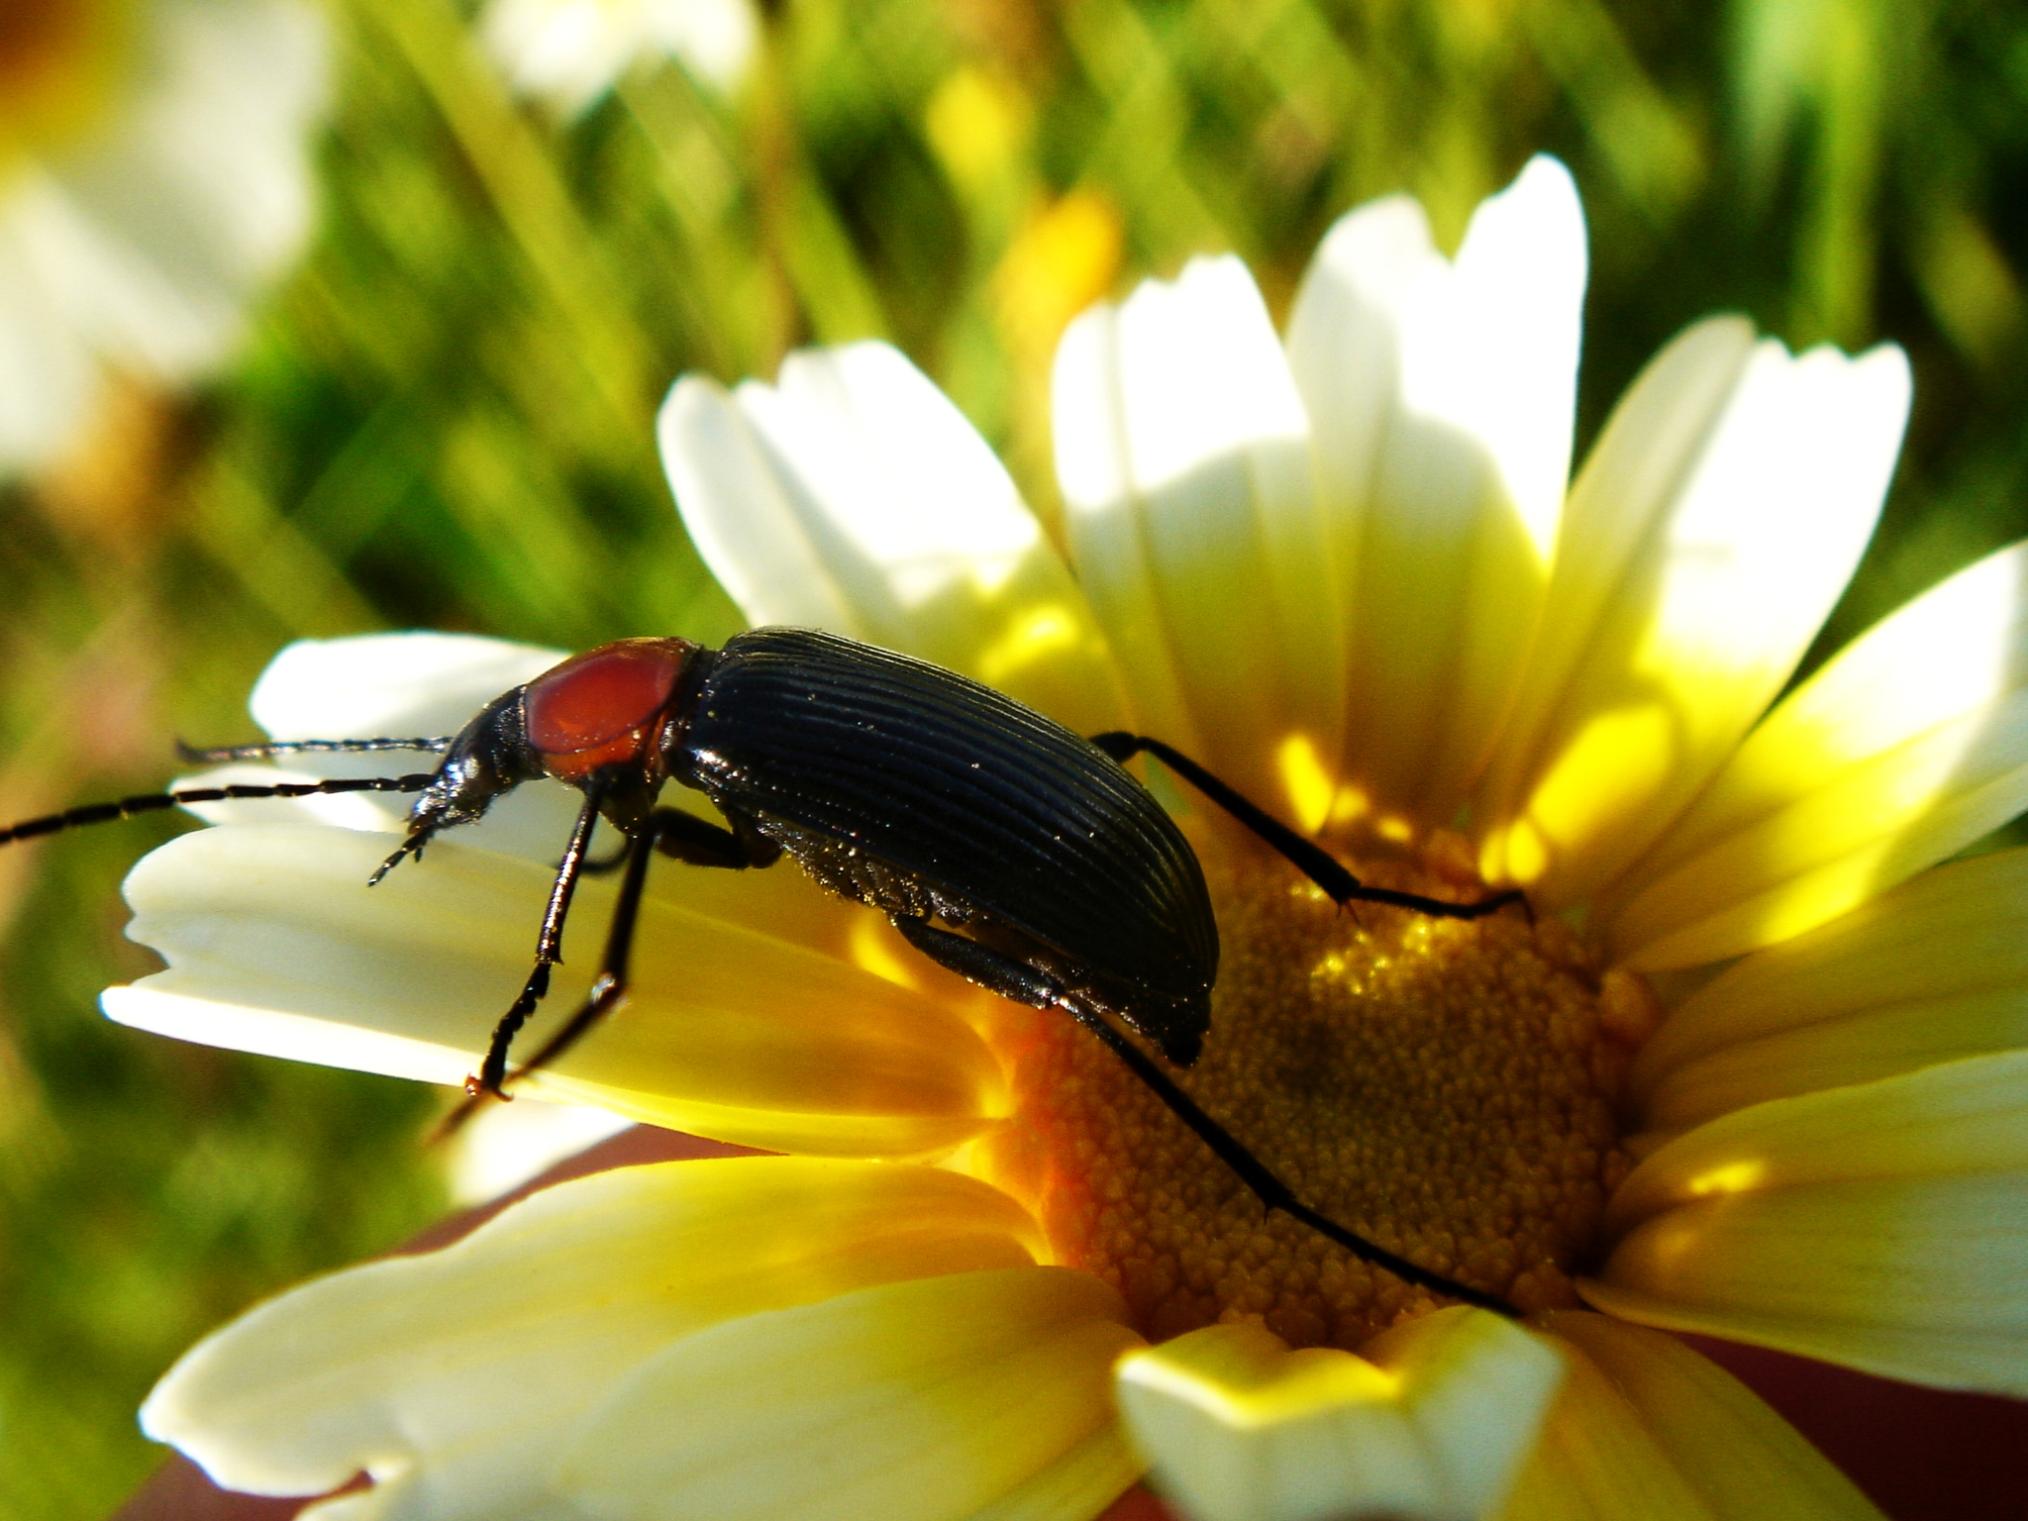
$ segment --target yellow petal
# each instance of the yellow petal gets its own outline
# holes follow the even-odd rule
[[[1005,1517],[1067,1517],[1046,1475],[1062,1463],[1081,1481],[1088,1516],[1131,1482],[1139,1469],[1116,1432],[1109,1375],[1116,1356],[1137,1343],[1117,1296],[1095,1278],[1068,1269],[1032,1267],[891,1284],[715,1326],[668,1347],[581,1421],[554,1484],[589,1514],[616,1521],[686,1514],[726,1521],[799,1521],[818,1516],[879,1518],[883,1521],[950,1521],[990,1507]],[[1025,1489],[1045,1504],[1009,1508],[1009,1493]],[[1094,1461],[1092,1439],[1101,1439],[1105,1461]]]
[[[1775,1521],[1877,1521],[1878,1513],[1844,1477],[1744,1385],[1673,1338],[1579,1312],[1551,1316],[1549,1328],[1568,1348],[1569,1377],[1501,1521],[1722,1521],[1746,1516]]]
[[[1824,348],[1794,357],[1772,340],[1756,344],[1738,319],[1716,319],[1689,330],[1654,360],[1619,406],[1573,488],[1542,631],[1482,806],[1496,830],[1485,859],[1492,873],[1532,886],[1540,902],[1564,904],[1589,894],[1630,866],[1702,788],[1787,679],[1847,580],[1876,520],[1909,403],[1908,365],[1898,350],[1880,349],[1853,360]]]
[[[1605,1227],[1615,1244],[1598,1279],[1582,1285],[1588,1301],[1626,1319],[1761,1344],[1912,1382],[2028,1395],[2028,1051],[1955,1061],[1895,1078],[1765,1103],[1719,1118],[1660,1147],[1638,1165],[1609,1203]]]
[[[1497,1316],[1461,1308],[1426,1317],[1384,1336],[1362,1357],[1330,1349],[1291,1351],[1268,1331],[1251,1323],[1213,1326],[1132,1355],[1120,1365],[1120,1403],[1136,1440],[1151,1460],[1158,1484],[1199,1521],[1318,1521],[1345,1516],[1466,1517],[1481,1515],[1507,1492],[1561,1378],[1560,1359],[1545,1343]]]
[[[678,380],[661,411],[659,430],[664,459],[686,527],[718,579],[754,622],[817,626],[964,671],[1087,733],[1118,726],[1123,712],[1104,642],[1081,593],[997,458],[961,413],[897,349],[867,342],[789,356],[774,387],[751,381],[730,392],[699,376]]]
[[[844,959],[843,916],[864,911],[829,898],[795,871],[733,873],[689,870],[669,864],[641,909],[630,1000],[553,1068],[529,1080],[528,1091],[751,1145],[848,1154],[917,1154],[954,1145],[999,1113],[1002,1078],[995,1058],[951,1004],[888,982]],[[105,995],[106,1011],[121,1022],[211,1044],[437,1082],[462,1082],[526,976],[552,869],[445,841],[369,890],[364,883],[387,837],[299,826],[217,828],[183,837],[139,863],[126,886],[137,917],[130,932],[165,955],[171,969]],[[615,884],[601,879],[580,884],[555,986],[523,1040],[539,1040],[577,1006],[595,971]]]
[[[1344,771],[1383,808],[1446,821],[1492,745],[1546,587],[1568,473],[1585,253],[1582,213],[1568,173],[1552,159],[1536,158],[1509,188],[1479,207],[1453,265],[1435,250],[1420,208],[1400,197],[1358,209],[1331,230],[1303,284],[1290,322],[1289,360],[1310,416],[1318,476],[1342,598],[1352,615]]]
[[[1012,1201],[983,1185],[934,1169],[782,1158],[741,1158],[622,1169],[543,1190],[442,1252],[377,1262],[316,1281],[256,1309],[195,1347],[159,1384],[141,1411],[145,1430],[180,1447],[225,1486],[257,1493],[306,1494],[334,1487],[363,1469],[377,1482],[360,1515],[426,1515],[436,1520],[550,1513],[543,1477],[572,1421],[606,1398],[618,1380],[691,1332],[735,1318],[828,1299],[869,1285],[1015,1266],[1027,1259],[1035,1228]]]
[[[1118,656],[1139,727],[1195,755],[1229,782],[1284,816],[1306,807],[1305,824],[1320,823],[1329,786],[1299,788],[1284,773],[1285,755],[1333,759],[1338,749],[1343,655],[1341,618],[1311,476],[1307,419],[1262,299],[1242,264],[1231,258],[1193,261],[1177,281],[1144,283],[1119,309],[1098,308],[1074,322],[1059,350],[1054,375],[1055,442],[1072,559]]]
[[[1895,1075],[1966,1056],[2028,1045],[2028,852],[2011,849],[1939,867],[1821,927],[1750,955],[1686,998],[1641,1051],[1629,1084],[1644,1128],[1674,1132],[1753,1102]]]
[[[1939,585],[1868,632],[1777,706],[1628,883],[1626,900],[1608,920],[1612,941],[1636,966],[1667,967],[1712,961],[1766,945],[1821,924],[1975,840],[2028,805],[2028,544],[1996,553]]]

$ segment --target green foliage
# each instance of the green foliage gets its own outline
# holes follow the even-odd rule
[[[642,66],[581,120],[561,125],[510,99],[449,0],[355,0],[332,10],[341,58],[319,240],[263,311],[242,366],[192,408],[135,397],[86,461],[33,491],[2,498],[0,814],[157,785],[174,735],[242,737],[244,689],[286,640],[414,624],[577,646],[633,632],[722,637],[738,620],[680,536],[654,451],[653,410],[676,373],[769,374],[792,345],[880,334],[905,346],[1006,452],[1035,502],[1050,503],[1044,404],[1050,331],[1047,219],[1068,206],[1085,214],[1084,265],[1057,284],[1115,293],[1202,250],[1237,249],[1281,308],[1329,222],[1355,202],[1398,189],[1421,196],[1447,236],[1535,150],[1561,154],[1584,191],[1593,261],[1581,403],[1588,433],[1649,353],[1709,309],[1738,308],[1793,344],[1901,342],[1915,359],[1917,412],[1877,549],[1826,637],[1839,640],[1945,572],[2028,529],[2028,372],[2021,273],[2028,230],[2028,30],[2010,9],[1920,0],[1831,0],[1719,10],[1558,0],[1338,6],[1319,0],[1083,0],[1045,8],[962,0],[778,7],[753,77],[725,98],[668,64]],[[441,1206],[431,1160],[415,1143],[435,1099],[405,1086],[150,1040],[96,1018],[96,990],[146,971],[146,955],[120,941],[115,881],[150,833],[139,824],[0,859],[0,915],[12,926],[0,1012],[0,1440],[0,1514],[99,1516],[155,1461],[130,1413],[155,1374],[209,1325],[312,1270],[393,1246]]]

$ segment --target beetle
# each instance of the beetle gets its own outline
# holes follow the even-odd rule
[[[478,821],[499,797],[528,781],[557,780],[584,795],[543,912],[532,972],[496,1026],[453,1125],[488,1097],[506,1097],[509,1050],[547,992],[574,890],[601,817],[627,840],[607,947],[587,999],[519,1068],[524,1073],[550,1064],[622,1001],[648,864],[657,853],[706,868],[755,869],[791,858],[826,890],[880,910],[919,953],[994,993],[1034,1007],[1063,1010],[1102,1042],[1271,1209],[1286,1212],[1367,1261],[1439,1294],[1512,1315],[1504,1300],[1401,1257],[1309,1206],[1188,1095],[1122,1024],[1180,1069],[1197,1061],[1208,1027],[1219,956],[1218,932],[1199,860],[1169,814],[1123,763],[1150,754],[1290,861],[1340,905],[1373,901],[1446,917],[1478,918],[1521,898],[1509,890],[1466,904],[1365,885],[1320,847],[1164,742],[1124,730],[1083,737],[988,686],[921,660],[817,630],[767,626],[734,636],[715,649],[675,637],[621,639],[574,656],[488,703],[453,737],[288,741],[182,752],[187,760],[224,761],[317,751],[437,751],[435,769],[401,776],[180,789],[78,808],[0,829],[0,844],[177,804],[357,791],[415,792],[404,837],[369,880],[376,883],[444,830]],[[726,822],[718,824],[659,801],[670,781],[701,791]]]

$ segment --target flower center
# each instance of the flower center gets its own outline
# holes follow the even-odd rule
[[[0,5],[0,178],[25,160],[82,137],[103,116],[128,57],[135,20],[131,0],[5,0]]]
[[[1606,1195],[1625,1169],[1614,1109],[1624,1068],[1649,1023],[1647,990],[1626,972],[1604,974],[1570,927],[1514,908],[1471,922],[1364,904],[1342,911],[1277,855],[1248,846],[1199,843],[1221,931],[1222,959],[1204,1058],[1179,1081],[1304,1201],[1410,1260],[1529,1310],[1575,1303],[1569,1277],[1589,1249]],[[1435,1299],[1261,1205],[1228,1170],[1098,1043],[1059,1014],[1020,1019],[1003,1044],[1014,1089],[1014,1117],[985,1153],[990,1171],[1037,1210],[1058,1259],[1104,1276],[1124,1294],[1143,1332],[1158,1339],[1214,1322],[1256,1318],[1292,1344],[1356,1346],[1397,1319],[1433,1307]],[[1467,902],[1485,889],[1425,860],[1349,862],[1367,883]]]

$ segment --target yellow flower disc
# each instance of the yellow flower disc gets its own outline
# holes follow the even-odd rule
[[[1529,1310],[1576,1303],[1569,1276],[1584,1265],[1607,1193],[1625,1170],[1614,1112],[1623,1070],[1645,1027],[1643,989],[1605,974],[1563,922],[1532,922],[1519,906],[1470,922],[1360,903],[1342,911],[1277,855],[1196,837],[1216,906],[1223,949],[1210,1032],[1200,1064],[1179,1077],[1195,1098],[1312,1206],[1409,1259]],[[986,1171],[1036,1209],[1058,1260],[1099,1273],[1122,1291],[1143,1333],[1160,1339],[1213,1323],[1256,1319],[1292,1344],[1354,1347],[1402,1317],[1432,1308],[1435,1299],[1261,1205],[1223,1164],[1089,1035],[1059,1014],[1011,1019],[1001,1045],[1013,1079],[1014,1115],[985,1151]],[[1485,890],[1423,860],[1349,862],[1367,884],[1468,902]]]

